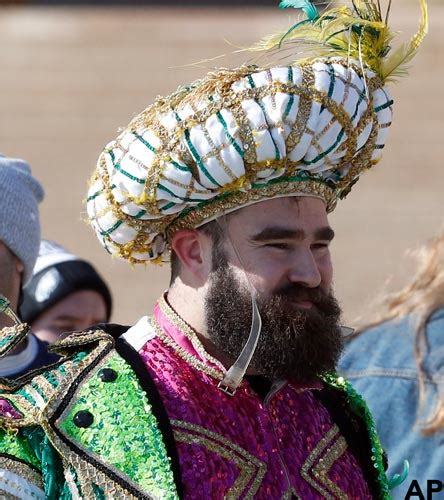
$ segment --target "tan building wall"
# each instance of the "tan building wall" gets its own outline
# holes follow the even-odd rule
[[[2,7],[0,19],[0,152],[28,159],[47,190],[42,210],[44,236],[59,241],[78,254],[92,261],[109,281],[115,296],[115,321],[127,323],[150,311],[155,299],[168,284],[168,268],[139,267],[131,269],[126,263],[111,259],[99,245],[92,232],[83,221],[86,184],[100,150],[132,116],[148,105],[156,95],[169,93],[182,83],[191,82],[216,65],[217,61],[195,66],[184,65],[233,50],[223,39],[237,46],[247,46],[269,31],[289,25],[289,12],[259,9],[154,9]],[[335,287],[349,320],[364,312],[368,303],[389,277],[393,277],[393,286],[405,280],[411,272],[410,264],[401,265],[401,257],[407,248],[413,247],[442,227],[444,211],[443,125],[444,105],[441,86],[444,79],[444,5],[436,0],[430,4],[431,31],[408,77],[391,88],[395,102],[395,119],[383,162],[366,175],[330,218],[338,236],[332,248],[336,271]],[[407,35],[416,32],[419,6],[411,0],[393,2],[392,14],[396,27]],[[239,56],[221,60],[223,65],[235,64]]]

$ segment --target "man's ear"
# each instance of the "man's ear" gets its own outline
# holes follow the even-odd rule
[[[194,230],[180,230],[172,237],[171,246],[179,259],[184,273],[192,275],[200,281],[205,281],[211,269],[211,250],[209,244],[209,238],[201,232]]]

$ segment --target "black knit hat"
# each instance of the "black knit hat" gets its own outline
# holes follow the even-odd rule
[[[21,319],[30,324],[42,313],[72,293],[85,290],[95,291],[101,295],[106,304],[107,322],[111,316],[112,306],[112,299],[109,288],[91,264],[78,258],[56,243],[46,240],[42,240],[39,254],[32,278],[23,291],[23,299],[20,309]]]

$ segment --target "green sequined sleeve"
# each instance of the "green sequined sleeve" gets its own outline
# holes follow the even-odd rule
[[[21,431],[16,431],[0,429],[0,494],[1,498],[46,498],[42,478],[41,469],[41,465],[34,452],[33,448],[28,440]]]

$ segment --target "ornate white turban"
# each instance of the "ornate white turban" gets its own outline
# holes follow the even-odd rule
[[[426,30],[427,16],[424,2],[421,30],[403,49],[404,58],[395,52],[392,58],[386,58],[390,33],[372,1],[355,2],[354,9],[336,8],[299,23],[286,34],[269,38],[261,45],[266,48],[295,43],[302,39],[317,43],[319,55],[290,65],[262,67],[250,66],[212,72],[203,79],[167,97],[159,99],[135,118],[119,136],[105,147],[93,176],[87,200],[88,214],[100,241],[109,252],[134,262],[167,260],[169,238],[179,229],[196,227],[217,216],[249,204],[280,196],[317,196],[324,200],[329,211],[333,210],[338,199],[345,197],[362,172],[379,162],[392,118],[392,101],[385,84],[415,52]]]

